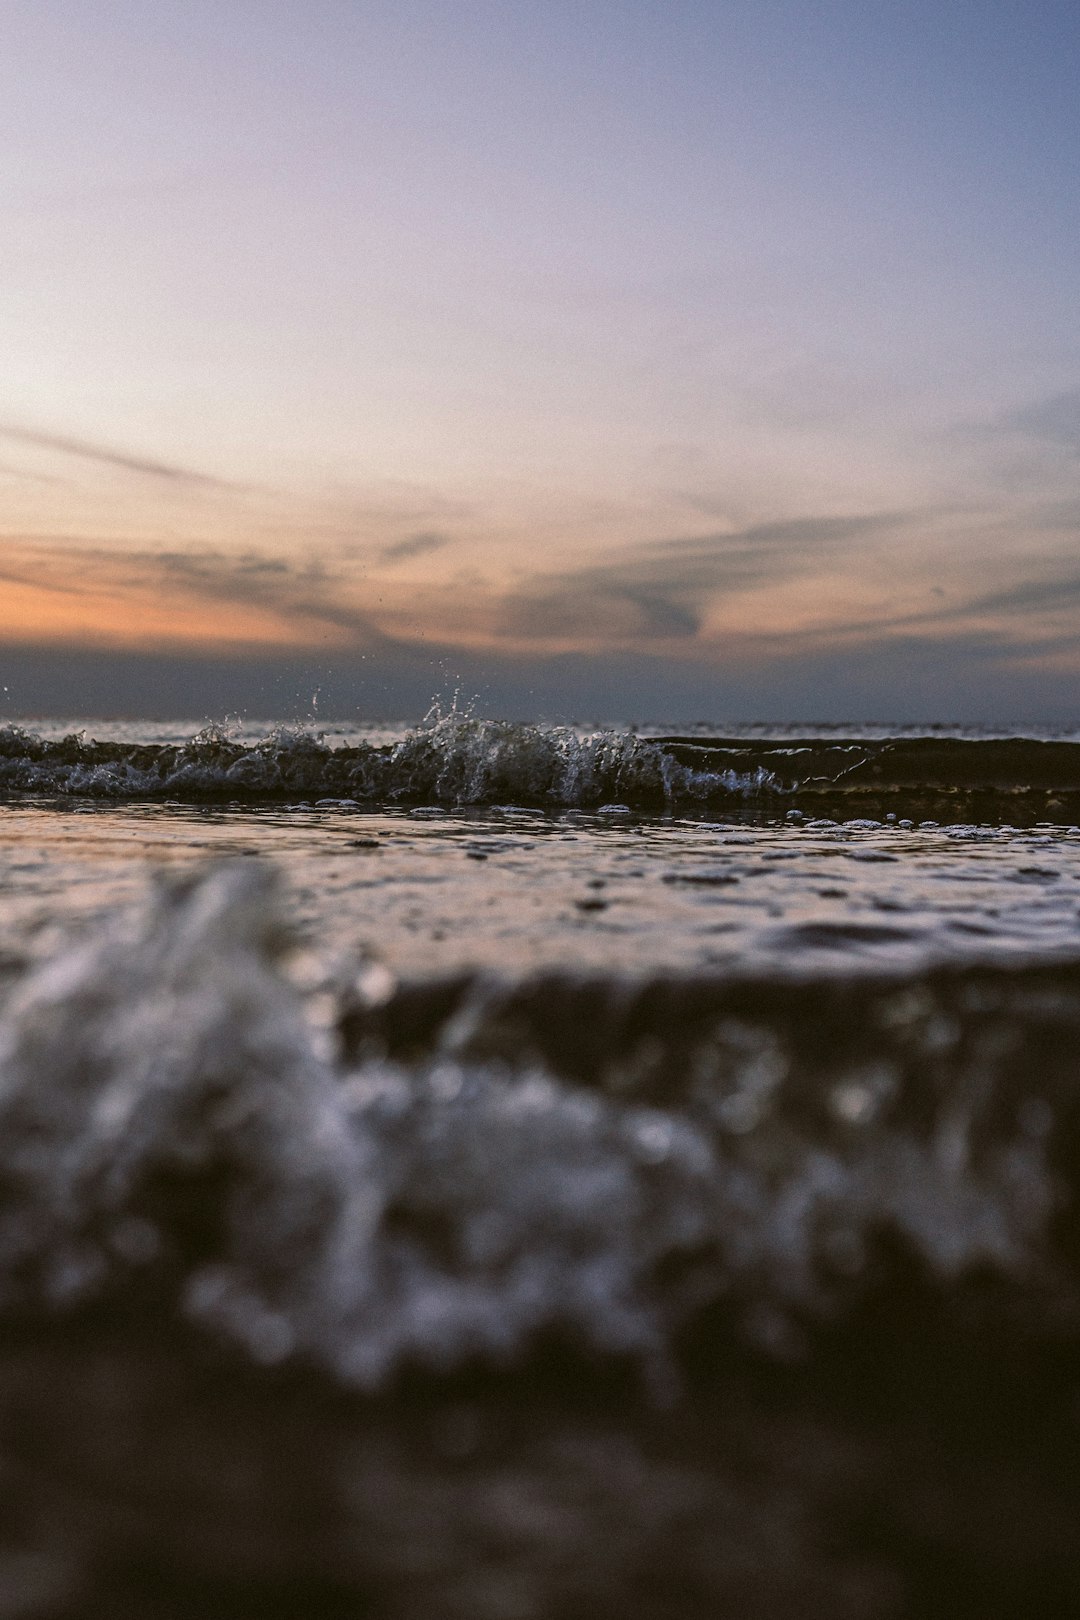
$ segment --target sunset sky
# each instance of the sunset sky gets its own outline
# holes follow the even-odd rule
[[[403,716],[458,681],[491,712],[630,719],[1080,720],[1080,8],[1066,0],[222,0],[3,0],[0,13],[0,679],[5,713],[289,708],[317,686],[341,712]]]

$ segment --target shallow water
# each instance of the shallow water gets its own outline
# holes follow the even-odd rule
[[[599,972],[752,971],[776,974],[916,968],[933,962],[1066,956],[1080,947],[1080,829],[1043,825],[1021,830],[967,825],[906,829],[869,821],[748,824],[615,814],[547,813],[516,807],[465,808],[449,812],[324,807],[226,808],[82,803],[44,806],[10,803],[0,814],[0,914],[8,953],[33,952],[35,936],[95,918],[138,894],[150,868],[256,855],[275,861],[288,879],[292,922],[317,951],[376,954],[398,977],[470,969],[522,973],[567,963]]]
[[[1080,830],[1071,823],[1070,739],[799,737],[667,741],[453,721],[409,735],[196,740],[135,727],[101,745],[7,734],[0,773],[0,1191],[0,1463],[11,1486],[0,1520],[0,1615],[246,1615],[649,1616],[1012,1616],[1080,1612],[1080,1425],[1077,1421],[1080,1110]]]

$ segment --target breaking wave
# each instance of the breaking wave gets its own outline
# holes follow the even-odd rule
[[[514,803],[553,808],[595,808],[614,802],[642,811],[738,806],[850,815],[854,806],[874,814],[938,815],[951,820],[1074,820],[1080,816],[1080,743],[1016,738],[897,737],[844,741],[829,737],[766,739],[639,736],[632,732],[578,733],[575,729],[483,720],[456,711],[413,729],[396,743],[329,746],[310,730],[282,727],[264,740],[248,744],[211,725],[181,745],[88,740],[83,732],[52,741],[15,725],[0,729],[0,795],[203,802],[317,801],[448,806]]]
[[[88,741],[80,734],[52,742],[16,726],[0,729],[0,792],[7,795],[74,796],[111,800],[168,800],[198,802],[245,802],[332,799],[355,802],[448,805],[510,802],[553,807],[587,807],[618,800],[640,808],[662,808],[675,802],[698,803],[755,796],[771,785],[766,773],[754,769],[689,770],[654,743],[627,732],[580,736],[574,730],[479,720],[455,713],[412,731],[394,745],[328,747],[320,737],[302,729],[280,728],[267,739],[249,745],[235,740],[219,727],[208,727],[182,746]]]

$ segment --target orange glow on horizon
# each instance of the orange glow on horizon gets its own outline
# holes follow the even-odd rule
[[[171,598],[151,588],[109,591],[101,588],[63,592],[18,581],[5,581],[0,589],[0,640],[12,643],[37,643],[98,646],[130,650],[149,650],[166,646],[174,650],[204,650],[230,647],[247,650],[297,650],[348,641],[346,633],[305,636],[272,612],[252,605],[193,603]]]

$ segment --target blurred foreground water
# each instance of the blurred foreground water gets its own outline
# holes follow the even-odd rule
[[[103,743],[7,731],[0,749],[0,1321],[0,1617],[359,1616],[575,1620],[586,1615],[792,1617],[1054,1616],[1080,1613],[1080,1220],[1080,829],[1070,823],[1075,768],[1069,739],[635,738],[454,721],[416,733],[356,739],[117,736]]]

